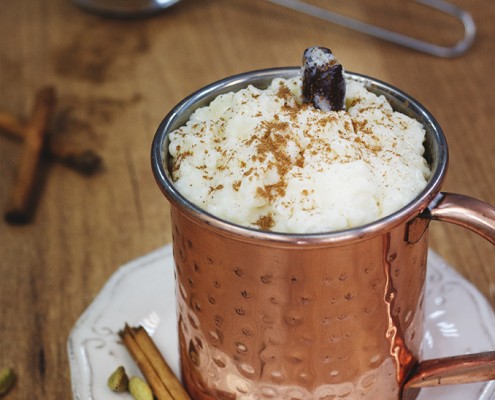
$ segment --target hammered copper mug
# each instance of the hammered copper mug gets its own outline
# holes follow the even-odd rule
[[[348,73],[347,78],[363,82],[369,90],[385,96],[395,109],[420,121],[426,129],[425,156],[433,172],[425,189],[406,206],[389,216],[361,227],[335,232],[312,234],[293,234],[266,232],[240,226],[219,219],[191,203],[176,190],[167,167],[169,163],[167,134],[185,123],[194,109],[206,105],[220,94],[241,89],[250,84],[264,89],[276,77],[289,78],[299,73],[299,68],[283,68],[250,72],[228,78],[203,88],[180,103],[168,114],[158,129],[152,147],[152,166],[158,184],[171,204],[171,212],[177,289],[181,370],[184,382],[193,399],[319,399],[399,400],[402,396],[415,397],[418,387],[432,385],[495,379],[495,352],[418,362],[423,334],[423,306],[428,244],[428,225],[431,220],[449,221],[473,230],[495,244],[495,208],[469,197],[439,192],[446,173],[448,154],[446,140],[439,125],[423,106],[394,87],[362,75]]]

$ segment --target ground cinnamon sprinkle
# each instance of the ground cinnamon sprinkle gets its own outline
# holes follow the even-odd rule
[[[216,186],[210,186],[209,191],[210,194],[215,191],[217,191],[223,189],[224,185],[220,184]]]
[[[286,193],[286,188],[287,184],[284,180],[280,180],[278,183],[270,185],[266,185],[262,187],[257,187],[256,193],[259,197],[267,199],[271,204],[277,197],[284,197]]]
[[[261,198],[269,199],[270,198],[269,194],[266,189],[266,187],[257,187],[256,191],[256,195]]]
[[[243,175],[244,176],[248,176],[253,172],[254,168],[250,168],[250,169],[244,172]]]
[[[180,169],[180,165],[183,159],[184,159],[188,157],[193,156],[193,152],[191,151],[186,151],[184,152],[179,154],[178,156],[174,161],[172,169],[173,172],[176,171]],[[180,148],[179,145],[178,148]]]
[[[261,216],[260,217],[255,223],[255,225],[259,227],[262,230],[270,230],[275,224],[275,222],[272,214],[268,212],[268,214]]]
[[[283,85],[280,85],[276,96],[287,101],[288,100],[292,98],[293,98],[293,96],[290,90],[287,86]]]

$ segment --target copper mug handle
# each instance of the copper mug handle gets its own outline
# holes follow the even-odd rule
[[[495,351],[455,356],[423,361],[417,364],[403,385],[402,400],[415,399],[420,388],[444,385],[470,383],[495,380]],[[495,245],[495,208],[479,200],[464,195],[442,192],[436,196],[425,211],[419,217],[423,219],[450,222],[466,228],[478,234]]]

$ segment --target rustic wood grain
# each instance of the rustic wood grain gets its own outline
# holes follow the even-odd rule
[[[20,378],[9,399],[71,398],[66,341],[72,326],[118,266],[171,241],[168,206],[152,178],[149,156],[151,139],[159,123],[169,109],[183,97],[207,83],[238,72],[274,66],[299,65],[303,48],[313,45],[330,46],[348,70],[364,73],[395,84],[426,105],[443,126],[450,145],[450,168],[445,190],[468,194],[495,205],[494,76],[495,3],[490,0],[455,0],[455,4],[472,12],[479,30],[474,48],[465,56],[447,61],[411,51],[257,0],[184,0],[170,10],[151,18],[124,20],[107,19],[81,11],[67,0],[40,1],[20,0],[0,4],[0,108],[23,118],[30,112],[34,91],[47,84],[56,85],[59,101],[52,131],[68,142],[92,145],[104,158],[104,169],[93,177],[84,177],[57,163],[49,163],[33,224],[16,228],[0,221],[0,366],[14,366]],[[461,33],[457,22],[427,10],[412,2],[347,0],[333,6],[342,13],[445,44],[455,41]],[[477,286],[495,307],[494,249],[480,238],[459,228],[432,222],[431,246]],[[14,178],[21,147],[0,137],[0,202],[4,205]],[[313,4],[331,4],[314,0]]]

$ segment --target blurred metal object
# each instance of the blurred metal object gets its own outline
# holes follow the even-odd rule
[[[134,17],[150,15],[163,10],[179,2],[181,0],[71,0],[77,5],[85,10],[106,16],[117,17]]]
[[[467,12],[454,5],[442,0],[414,0],[417,2],[435,9],[450,15],[459,20],[462,24],[464,28],[464,35],[462,39],[452,46],[442,46],[421,40],[392,31],[348,17],[327,10],[298,0],[266,0],[268,1],[311,16],[381,39],[425,53],[439,57],[450,58],[462,55],[472,46],[476,35],[476,26],[471,15]]]

